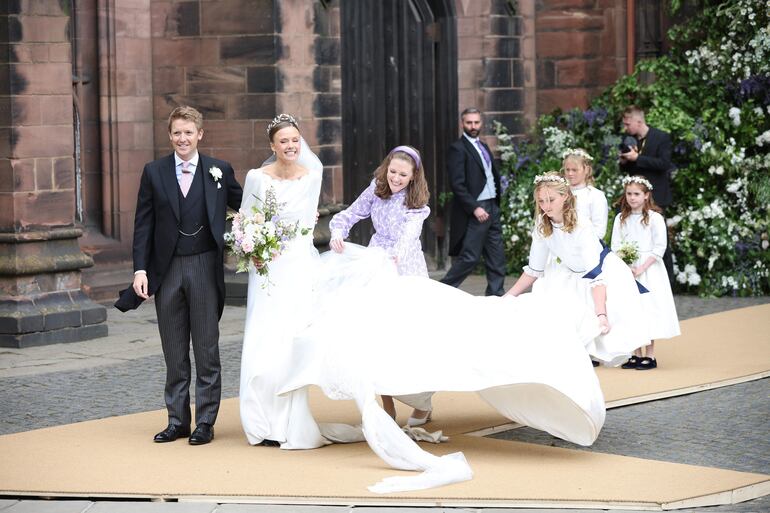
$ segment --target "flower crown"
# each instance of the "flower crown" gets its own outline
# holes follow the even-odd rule
[[[639,176],[633,175],[635,176],[627,176],[623,178],[622,183],[624,187],[630,183],[636,183],[644,185],[649,191],[653,190],[653,186],[645,177]]]
[[[553,182],[562,183],[566,185],[567,183],[565,178],[557,174],[545,174],[541,175],[537,175],[534,179],[533,184],[537,185],[542,182]]]
[[[266,131],[269,137],[271,129],[280,123],[284,122],[288,122],[292,124],[296,128],[298,128],[298,124],[295,118],[289,114],[281,113],[272,120],[268,125]]]
[[[594,159],[585,150],[578,148],[567,148],[562,154],[562,159],[566,159],[569,156],[575,155],[592,162]]]

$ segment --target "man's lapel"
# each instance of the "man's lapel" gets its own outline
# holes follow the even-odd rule
[[[180,217],[179,195],[178,190],[179,186],[176,174],[174,154],[172,153],[162,167],[161,174],[161,180],[168,199],[168,201],[178,222]]]
[[[468,138],[463,135],[462,138],[464,144],[467,152],[474,158],[481,171],[485,173],[485,169],[478,151],[474,146],[468,139]]]
[[[207,212],[210,226],[213,228],[216,211],[217,195],[218,191],[217,184],[209,172],[211,165],[208,158],[199,152],[199,165],[196,172],[200,172],[203,183],[204,194]]]

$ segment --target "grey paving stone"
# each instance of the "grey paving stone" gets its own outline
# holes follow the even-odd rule
[[[0,499],[0,511],[5,510],[6,510],[20,501],[8,499]]]
[[[215,513],[347,513],[353,510],[350,506],[335,506],[303,505],[252,504],[220,504]]]
[[[14,505],[1,511],[4,513],[82,513],[89,509],[92,503],[88,501],[70,501],[48,500],[21,500]]]
[[[217,508],[217,504],[212,502],[152,502],[114,501],[100,501],[94,503],[87,513],[213,513]]]

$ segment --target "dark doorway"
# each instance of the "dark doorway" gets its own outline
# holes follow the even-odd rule
[[[437,200],[441,192],[448,190],[445,172],[445,160],[448,146],[457,136],[457,48],[454,0],[342,0],[341,5],[341,22],[343,159],[345,199],[349,204],[370,182],[374,170],[390,149],[400,144],[409,144],[421,150],[431,194],[430,206],[433,213],[423,232],[423,247],[430,265],[443,267],[443,222],[437,220]],[[371,224],[363,224],[352,233],[353,241],[367,243],[372,233]]]

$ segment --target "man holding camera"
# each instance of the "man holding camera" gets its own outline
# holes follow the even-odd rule
[[[642,175],[653,185],[652,196],[655,202],[663,211],[664,218],[666,209],[672,202],[672,196],[670,184],[670,178],[673,167],[671,160],[672,141],[669,134],[646,124],[644,111],[636,106],[630,106],[625,109],[622,122],[626,136],[620,146],[619,163],[621,171],[628,175]],[[668,245],[663,260],[669,275],[670,280],[673,276],[673,263]]]

